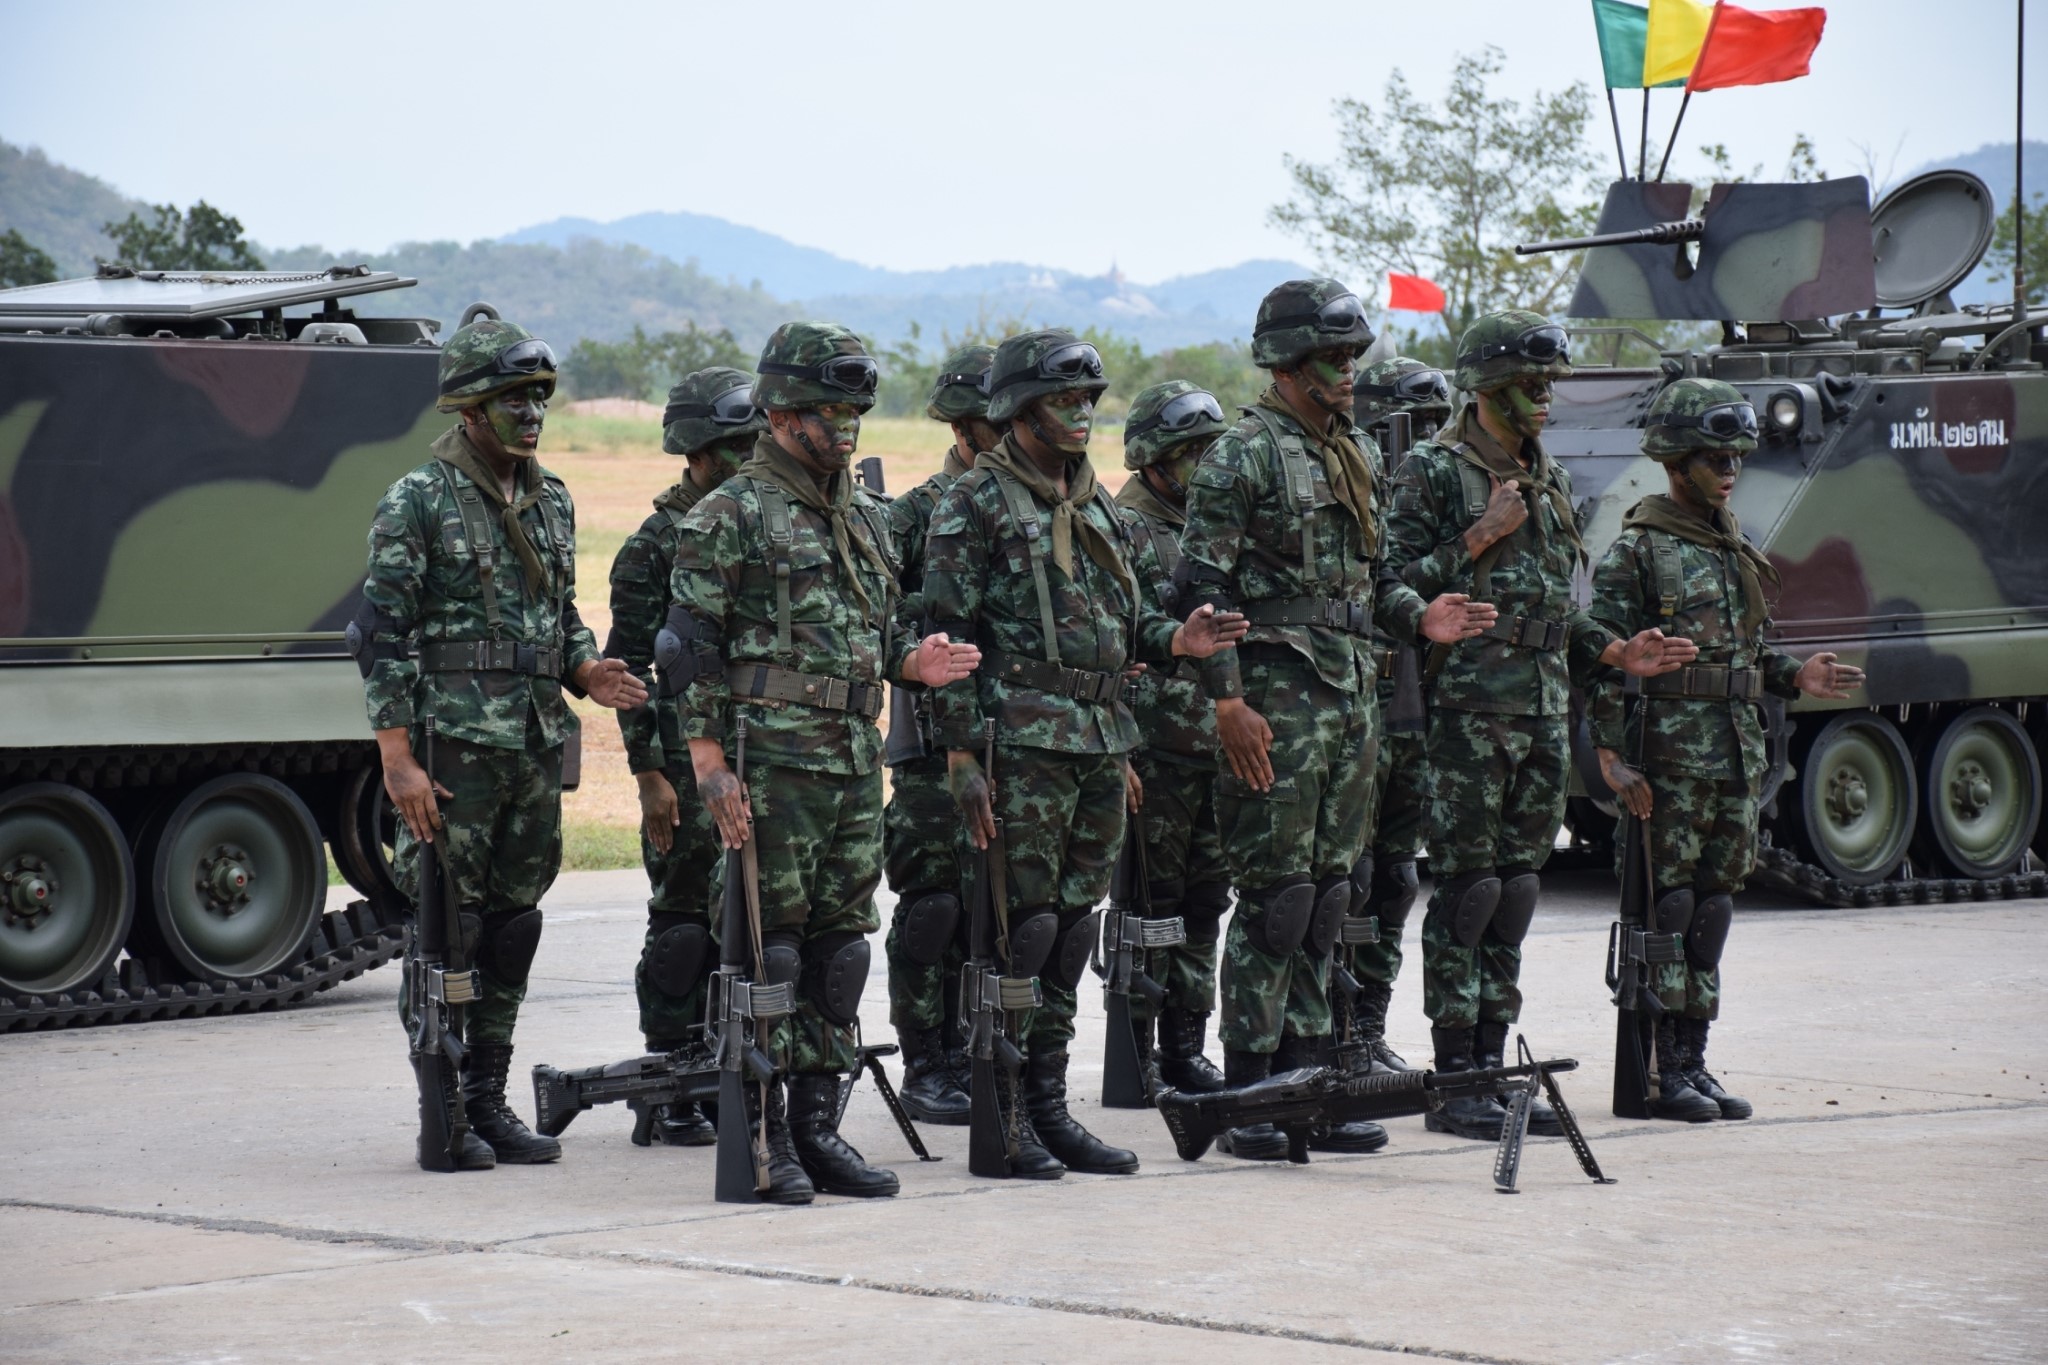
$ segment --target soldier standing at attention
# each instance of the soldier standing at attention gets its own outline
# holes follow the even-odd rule
[[[1253,629],[1241,649],[1209,660],[1203,674],[1228,771],[1219,775],[1216,805],[1222,845],[1239,897],[1223,949],[1221,1038],[1228,1084],[1239,1088],[1280,1069],[1321,1064],[1330,1058],[1332,1019],[1327,990],[1331,954],[1354,900],[1353,869],[1362,852],[1377,740],[1371,632],[1376,621],[1396,639],[1459,639],[1490,622],[1492,609],[1453,593],[1427,604],[1385,576],[1376,448],[1353,423],[1353,365],[1374,339],[1359,299],[1335,279],[1283,282],[1262,300],[1254,327],[1252,359],[1273,374],[1273,384],[1216,442],[1193,473],[1182,540],[1184,600],[1243,612]],[[1279,1160],[1287,1154],[1287,1138],[1267,1123],[1230,1131],[1219,1147],[1244,1159]],[[1355,1122],[1311,1142],[1325,1150],[1372,1151],[1388,1140],[1381,1125]]]
[[[1140,801],[1128,836],[1144,840],[1150,916],[1183,918],[1186,942],[1150,952],[1148,970],[1166,993],[1157,1018],[1157,1075],[1164,1084],[1182,1091],[1214,1092],[1225,1080],[1204,1055],[1208,1019],[1214,1007],[1220,921],[1229,905],[1229,873],[1223,859],[1214,811],[1217,751],[1214,715],[1193,665],[1183,661],[1170,671],[1148,670],[1134,682],[1131,706],[1143,743],[1133,758]],[[1225,427],[1221,405],[1211,393],[1176,379],[1146,389],[1133,398],[1124,429],[1124,459],[1132,475],[1115,497],[1136,542],[1132,566],[1141,591],[1160,612],[1173,616],[1178,600],[1175,578],[1180,562],[1179,535],[1186,522],[1187,487],[1198,461]],[[1153,1004],[1135,992],[1129,1000],[1142,1063],[1152,1064]]]
[[[480,997],[462,1009],[466,1054],[463,1090],[470,1132],[460,1164],[465,1168],[553,1161],[560,1143],[530,1131],[505,1101],[514,1027],[543,925],[539,902],[559,871],[562,746],[578,726],[563,689],[622,710],[644,704],[648,692],[622,661],[602,659],[574,604],[574,509],[566,487],[535,458],[557,367],[549,346],[513,324],[490,317],[459,328],[441,352],[438,407],[459,421],[432,444],[433,459],[391,485],[372,520],[363,609],[356,622],[369,717],[378,742],[387,792],[402,821],[395,847],[401,885],[417,882],[418,841],[439,841],[442,872],[456,887],[466,934],[475,933]],[[439,727],[433,774],[412,753],[413,728],[429,715]]]
[[[1720,1003],[1719,963],[1732,920],[1733,900],[1755,862],[1758,800],[1768,765],[1757,704],[1764,694],[1845,699],[1864,674],[1823,651],[1802,663],[1766,645],[1762,631],[1779,573],[1747,540],[1728,504],[1744,458],[1756,446],[1757,415],[1737,388],[1711,379],[1683,378],[1658,393],[1646,416],[1641,451],[1665,467],[1670,491],[1636,503],[1595,573],[1592,616],[1617,636],[1652,627],[1691,641],[1700,653],[1692,667],[1643,681],[1634,719],[1627,722],[1623,678],[1610,672],[1596,684],[1589,699],[1593,739],[1606,780],[1628,811],[1647,825],[1654,890],[1651,930],[1682,935],[1685,960],[1655,965],[1654,986],[1664,1006],[1654,1033],[1660,1116],[1690,1121],[1749,1118],[1753,1106],[1725,1090],[1705,1066],[1707,1035]],[[1643,754],[1641,771],[1624,763],[1623,751]]]
[[[642,814],[642,853],[651,888],[644,948],[634,976],[642,1030],[649,1053],[675,1051],[706,1021],[705,985],[717,959],[712,946],[711,885],[722,855],[716,829],[700,801],[674,698],[659,698],[655,705],[619,713],[627,760],[638,785]],[[752,401],[752,376],[736,368],[714,367],[688,374],[671,390],[663,419],[663,450],[686,458],[685,476],[654,499],[654,511],[621,546],[611,569],[612,627],[605,655],[624,660],[643,683],[653,687],[655,643],[671,605],[671,574],[687,515],[707,493],[737,471],[768,424]],[[668,1145],[701,1146],[716,1142],[716,1132],[694,1103],[655,1108],[652,1139]]]
[[[1138,744],[1137,726],[1121,700],[1127,668],[1140,659],[1171,667],[1176,655],[1209,656],[1242,634],[1242,620],[1203,608],[1182,625],[1145,606],[1129,567],[1124,524],[1086,456],[1096,400],[1107,385],[1097,348],[1062,330],[1041,330],[1004,340],[992,361],[988,420],[1008,431],[944,496],[931,522],[924,585],[929,628],[983,645],[983,668],[974,679],[939,690],[933,708],[948,754],[949,782],[976,848],[985,847],[999,818],[1006,822],[1010,974],[1043,977],[1044,1006],[1031,1012],[1019,1031],[1025,1058],[1020,1152],[1012,1171],[1025,1178],[1056,1178],[1066,1169],[1111,1175],[1136,1171],[1136,1154],[1104,1144],[1071,1116],[1065,1100],[1077,987],[1094,943],[1095,908],[1104,897],[1124,827],[1128,755]],[[996,720],[996,773],[981,770],[984,716]]]
[[[739,848],[757,831],[764,982],[797,984],[798,1010],[776,1028],[770,1047],[778,1075],[768,1090],[769,1202],[808,1203],[816,1192],[885,1197],[899,1190],[895,1174],[871,1166],[837,1133],[841,1077],[855,1070],[858,1009],[878,920],[872,897],[881,875],[882,786],[880,716],[884,681],[941,684],[966,675],[980,657],[972,645],[899,637],[890,626],[896,571],[881,506],[856,491],[849,471],[863,412],[874,404],[877,367],[853,333],[825,322],[793,322],[776,329],[764,348],[753,395],[769,424],[742,469],[702,500],[685,521],[672,579],[662,688],[682,691],[682,721],[700,796],[726,847]],[[735,715],[749,722],[745,789],[728,763],[726,740]]]
[[[1416,448],[1398,480],[1389,527],[1392,564],[1417,593],[1457,586],[1498,607],[1498,619],[1475,639],[1430,652],[1428,753],[1432,800],[1430,851],[1434,886],[1423,927],[1425,1001],[1439,1071],[1498,1066],[1522,1001],[1518,981],[1522,944],[1538,905],[1539,876],[1562,820],[1569,763],[1569,677],[1590,680],[1597,663],[1648,676],[1682,666],[1695,651],[1651,628],[1623,642],[1572,603],[1572,577],[1584,558],[1566,471],[1545,453],[1539,439],[1556,377],[1570,373],[1566,332],[1536,313],[1510,309],[1482,316],[1460,338],[1456,385],[1475,397],[1442,431]],[[1494,1097],[1469,1097],[1425,1117],[1430,1130],[1497,1140],[1507,1112]],[[1539,1099],[1531,1109],[1531,1132],[1561,1133],[1554,1111]]]
[[[898,900],[885,946],[891,1017],[904,1057],[903,1105],[919,1121],[962,1126],[969,1121],[968,1064],[964,1039],[958,1035],[959,979],[965,944],[958,812],[946,787],[946,759],[932,731],[928,692],[892,691],[888,752],[893,787],[884,817],[885,873]],[[888,517],[900,568],[901,620],[917,626],[924,620],[925,537],[940,498],[1001,436],[988,421],[988,373],[995,349],[976,343],[945,357],[928,403],[927,417],[950,424],[953,440],[940,471],[889,503]]]

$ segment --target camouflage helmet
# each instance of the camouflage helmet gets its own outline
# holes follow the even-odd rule
[[[989,374],[996,348],[982,343],[974,343],[956,349],[942,361],[926,410],[927,416],[934,420],[949,423],[986,418],[989,404]]]
[[[1168,458],[1176,449],[1193,441],[1213,437],[1227,429],[1222,407],[1212,394],[1187,380],[1171,380],[1145,388],[1132,400],[1124,429],[1124,468],[1135,471]]]
[[[1667,385],[1654,399],[1646,413],[1641,452],[1660,463],[1673,463],[1698,450],[1731,451],[1745,456],[1756,448],[1758,427],[1755,411],[1743,394],[1731,384],[1710,378],[1681,378]]]
[[[1540,314],[1524,309],[1510,309],[1484,314],[1468,327],[1459,340],[1454,385],[1467,393],[1497,389],[1522,376],[1557,378],[1571,375],[1568,337],[1563,328]]]
[[[1330,278],[1286,281],[1272,289],[1260,303],[1253,332],[1252,359],[1255,365],[1268,370],[1290,368],[1318,350],[1348,346],[1356,358],[1374,342],[1374,332],[1366,320],[1364,304],[1348,287]]]
[[[1354,386],[1357,420],[1362,423],[1395,412],[1419,413],[1443,417],[1449,415],[1450,401],[1448,381],[1441,370],[1409,357],[1395,356],[1370,365]]]
[[[437,408],[443,412],[454,412],[481,403],[496,393],[533,383],[544,383],[549,398],[555,391],[558,365],[550,347],[520,326],[495,318],[480,318],[460,327],[445,343],[440,354]]]
[[[753,401],[754,377],[743,370],[727,367],[709,367],[688,374],[670,390],[663,418],[663,450],[669,454],[687,456],[721,440],[767,431],[767,421]]]
[[[1084,390],[1097,397],[1109,386],[1103,376],[1103,364],[1097,348],[1064,329],[1045,329],[1008,337],[996,348],[991,366],[987,420],[999,425],[1009,422],[1034,399],[1061,392]]]
[[[753,393],[757,406],[768,411],[802,409],[850,403],[863,412],[875,404],[878,367],[857,335],[843,327],[826,322],[798,321],[783,324],[770,336],[762,352]]]

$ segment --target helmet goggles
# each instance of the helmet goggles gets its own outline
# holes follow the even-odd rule
[[[835,356],[815,365],[798,365],[776,362],[764,362],[758,365],[759,372],[808,380],[853,395],[873,395],[878,385],[878,367],[873,357],[862,356]]]
[[[1696,414],[1664,413],[1657,416],[1652,424],[1674,429],[1698,429],[1716,440],[1733,441],[1746,438],[1754,441],[1759,436],[1759,422],[1753,405],[1745,403],[1723,404],[1707,408]]]
[[[544,371],[553,372],[559,368],[554,352],[546,342],[538,338],[527,338],[499,352],[490,364],[450,378],[439,386],[443,394],[449,394],[477,381],[498,376],[530,376]]]
[[[1422,405],[1448,404],[1450,391],[1447,378],[1441,370],[1427,369],[1400,375],[1391,383],[1382,385],[1361,383],[1355,386],[1355,394]]]
[[[1125,431],[1125,440],[1154,430],[1175,433],[1192,430],[1207,422],[1222,422],[1223,410],[1218,400],[1205,390],[1177,395],[1150,417],[1127,425]]]
[[[663,415],[663,426],[679,420],[708,418],[715,426],[742,426],[754,420],[758,411],[753,402],[751,385],[742,385],[726,391],[707,403],[675,403],[667,406]]]
[[[1483,344],[1477,351],[1460,356],[1458,362],[1460,367],[1482,365],[1489,361],[1507,356],[1519,356],[1537,364],[1569,363],[1569,337],[1564,329],[1552,323],[1524,331],[1508,341]]]

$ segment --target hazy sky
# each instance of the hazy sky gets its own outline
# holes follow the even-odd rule
[[[1375,99],[1395,66],[1433,99],[1455,54],[1495,42],[1508,53],[1502,88],[1513,95],[1601,76],[1586,0],[1424,0],[1327,6],[1214,3],[1003,6],[951,3],[482,3],[94,3],[90,0],[0,0],[0,139],[31,146],[151,202],[207,200],[238,215],[258,242],[377,250],[403,239],[486,237],[566,214],[608,219],[648,210],[697,210],[761,228],[867,263],[904,269],[1017,259],[1094,273],[1116,260],[1139,282],[1305,249],[1264,221],[1288,188],[1282,153],[1324,159],[1336,150],[1330,103],[1345,94]],[[1811,134],[1830,173],[1861,171],[1864,146],[1895,172],[2013,135],[2013,0],[1836,0],[1808,79],[1696,97],[1679,148],[1725,141],[1739,165],[1780,166],[1794,130]],[[2029,31],[2028,131],[2048,139],[2047,11]],[[1679,92],[1653,95],[1652,141],[1668,130]],[[1620,95],[1631,137],[1638,93]],[[1602,103],[1596,137],[1612,148]]]

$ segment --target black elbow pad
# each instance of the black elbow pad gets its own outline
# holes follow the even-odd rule
[[[687,608],[679,604],[670,606],[665,622],[655,639],[655,664],[659,674],[659,694],[669,698],[681,694],[697,676],[722,671],[723,660],[718,648],[719,642]]]
[[[1184,558],[1176,568],[1173,578],[1175,609],[1191,613],[1205,604],[1219,612],[1235,611],[1235,605],[1230,582],[1212,568]]]
[[[344,631],[345,647],[365,680],[369,679],[378,659],[403,660],[408,656],[407,639],[411,632],[411,623],[384,613],[365,596]]]

